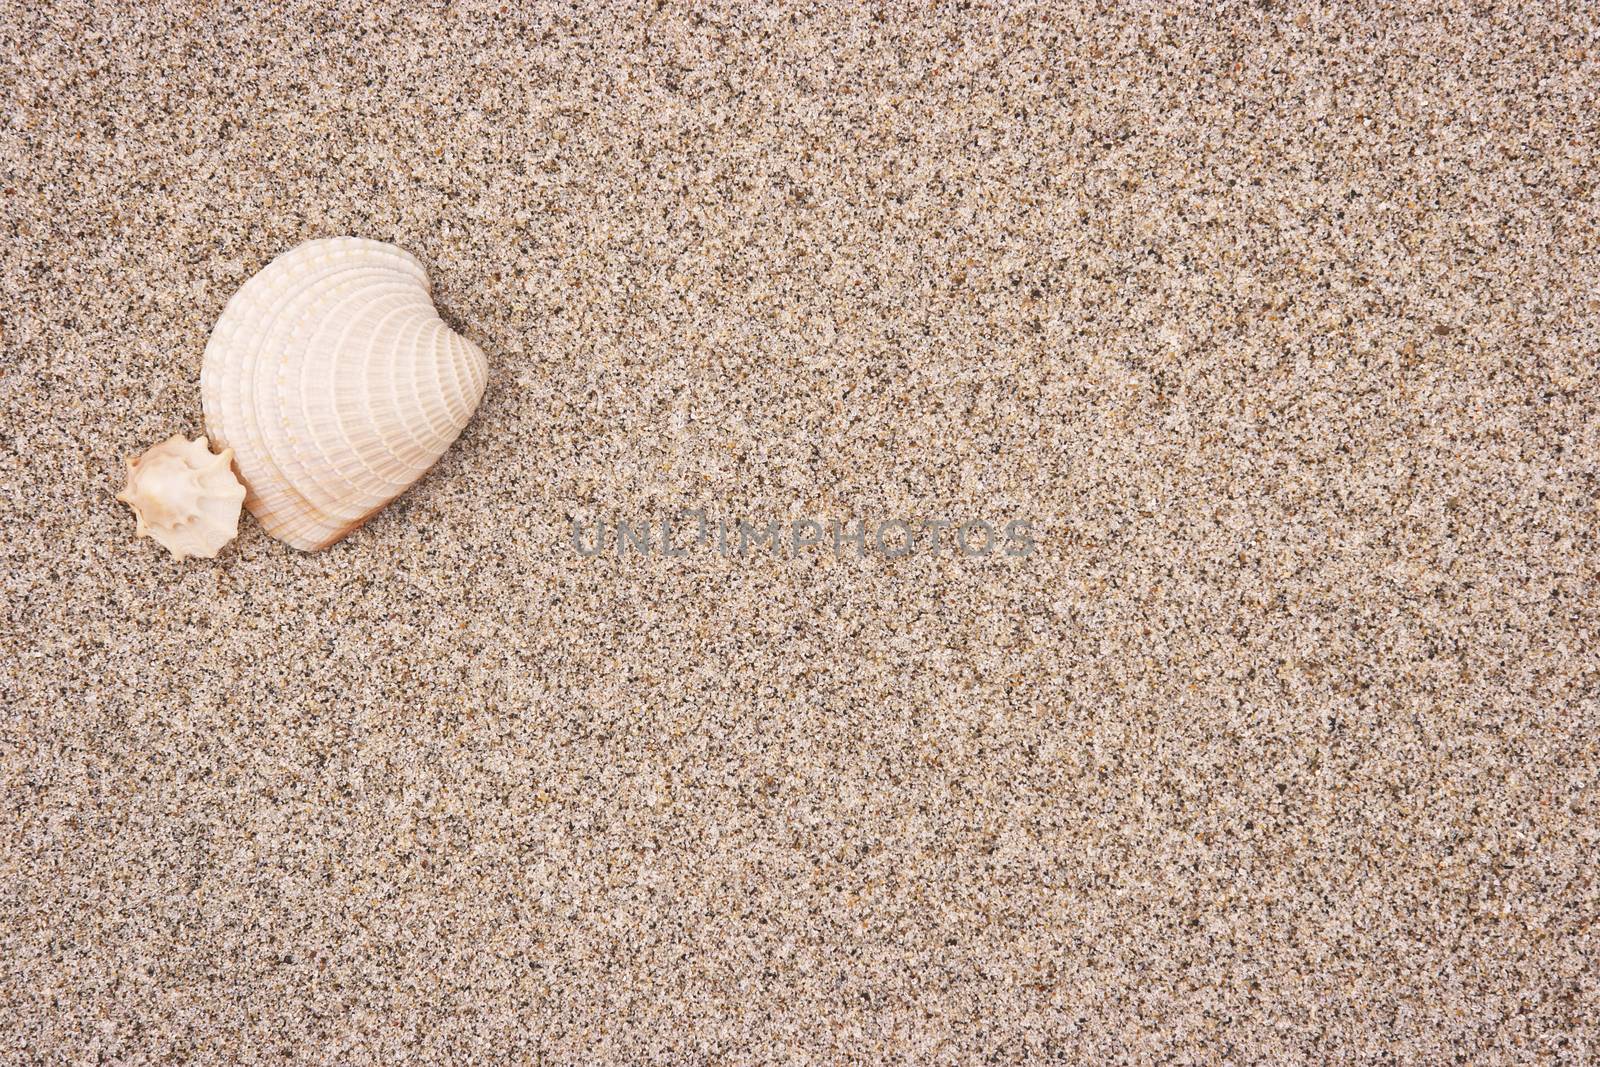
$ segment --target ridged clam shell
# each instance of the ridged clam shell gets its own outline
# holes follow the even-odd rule
[[[207,346],[200,380],[206,427],[219,446],[231,448],[248,494],[245,504],[267,532],[298,549],[314,550],[339,541],[419,479],[441,456],[470,420],[484,391],[488,365],[479,347],[450,329],[435,311],[425,270],[413,256],[392,245],[348,236],[306,242],[279,256],[249,280],[228,302]]]

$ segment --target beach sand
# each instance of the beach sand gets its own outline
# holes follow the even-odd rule
[[[0,582],[0,1059],[8,1062],[1579,1063],[1596,1052],[1600,693],[1600,303],[1596,192],[1600,50],[1593,13],[1541,5],[996,7],[411,5],[3,5],[0,151]],[[207,335],[229,295],[273,257],[303,240],[347,232],[400,244],[428,266],[441,312],[489,354],[490,384],[474,422],[425,480],[342,544],[308,556],[273,541],[248,517],[218,560],[175,563],[115,500],[127,457],[175,432],[203,433],[198,376]],[[1032,521],[1032,553],[789,551],[582,554],[572,520],[643,523],[698,507],[714,521]]]

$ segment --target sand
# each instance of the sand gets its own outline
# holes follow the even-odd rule
[[[397,5],[41,5],[5,2],[0,217],[0,581],[0,1060],[21,1063],[1583,1063],[1596,1054],[1600,692],[1600,330],[1596,179],[1600,37],[1585,5],[1078,7]],[[475,421],[425,481],[344,543],[308,556],[271,541],[251,519],[219,560],[174,563],[115,501],[125,457],[176,431],[202,432],[198,371],[209,328],[242,280],[298,241],[343,232],[399,243],[428,265],[443,314],[489,353],[491,382]],[[1031,555],[686,549],[685,556],[577,552],[571,520],[650,522],[695,507],[722,521],[1032,520]]]

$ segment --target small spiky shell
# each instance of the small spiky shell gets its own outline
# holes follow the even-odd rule
[[[232,471],[233,452],[229,448],[212,455],[207,438],[202,436],[191,442],[179,433],[127,462],[128,483],[115,499],[131,505],[137,518],[136,536],[150,536],[164,546],[180,561],[190,555],[213,559],[221,548],[236,536],[240,511],[246,492]]]
[[[233,449],[248,495],[245,503],[268,533],[301,550],[317,550],[343,538],[419,479],[438,460],[471,419],[487,382],[487,364],[481,349],[445,324],[433,306],[427,273],[414,257],[393,245],[349,236],[306,242],[275,258],[231,297],[208,342],[200,378],[206,426],[214,440]]]

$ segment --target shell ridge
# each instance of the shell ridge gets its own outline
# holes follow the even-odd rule
[[[373,480],[387,490],[393,487],[394,481],[393,477],[374,467],[368,456],[360,449],[351,448],[350,455],[361,468],[371,475]],[[360,372],[353,377],[357,381],[369,381],[373,368],[373,346],[364,353]],[[415,333],[419,333],[428,326],[428,321],[420,314],[416,314],[416,321],[406,325]],[[395,313],[416,311],[414,307],[407,306],[395,309]],[[370,423],[362,428],[368,433],[373,433],[375,429]],[[401,482],[399,487],[403,489],[406,483]],[[347,440],[354,440],[347,432]],[[396,375],[390,374],[391,381]]]
[[[336,262],[327,273],[316,275],[293,290],[294,300],[282,306],[275,328],[286,331],[279,354],[277,375],[270,389],[257,378],[258,424],[264,428],[269,422],[288,426],[290,414],[309,420],[312,414],[304,399],[303,383],[316,358],[311,349],[317,338],[317,328],[309,323],[324,321],[330,310],[327,298],[317,299],[317,282],[329,287],[329,297],[354,297],[377,285],[400,284],[400,279],[387,277],[389,273]],[[285,440],[276,448],[272,440],[262,435],[259,446],[264,458],[279,475],[285,491],[282,499],[295,509],[316,509],[318,504],[309,494],[295,440]],[[293,394],[287,387],[285,367],[292,369],[302,393],[298,405],[289,402]]]
[[[308,472],[302,472],[303,480],[298,482],[309,504],[331,515],[338,515],[337,503],[338,493]],[[341,363],[341,355],[349,352],[353,356],[351,334],[366,323],[357,315],[351,315],[344,323],[328,357],[328,381],[333,388],[337,387],[337,370]],[[310,393],[308,369],[314,366],[312,346],[317,346],[320,336],[308,338],[308,354],[301,364],[299,387],[301,409],[306,415],[309,424],[314,407]],[[370,361],[381,325],[395,315],[415,311],[414,307],[403,301],[381,312],[378,323],[371,328],[371,334],[360,350],[362,363]],[[391,284],[383,281],[346,294],[343,300],[328,309],[331,314],[358,298],[366,299],[365,311],[377,305],[373,290]],[[346,442],[352,440],[351,426],[347,424],[345,411],[335,399],[330,406],[340,438]],[[320,458],[331,471],[339,468],[338,456],[329,451],[326,443],[312,440]],[[373,478],[383,480],[382,474],[372,468],[358,450],[351,450],[361,465]],[[409,284],[396,286],[381,299],[402,296],[418,287]]]

